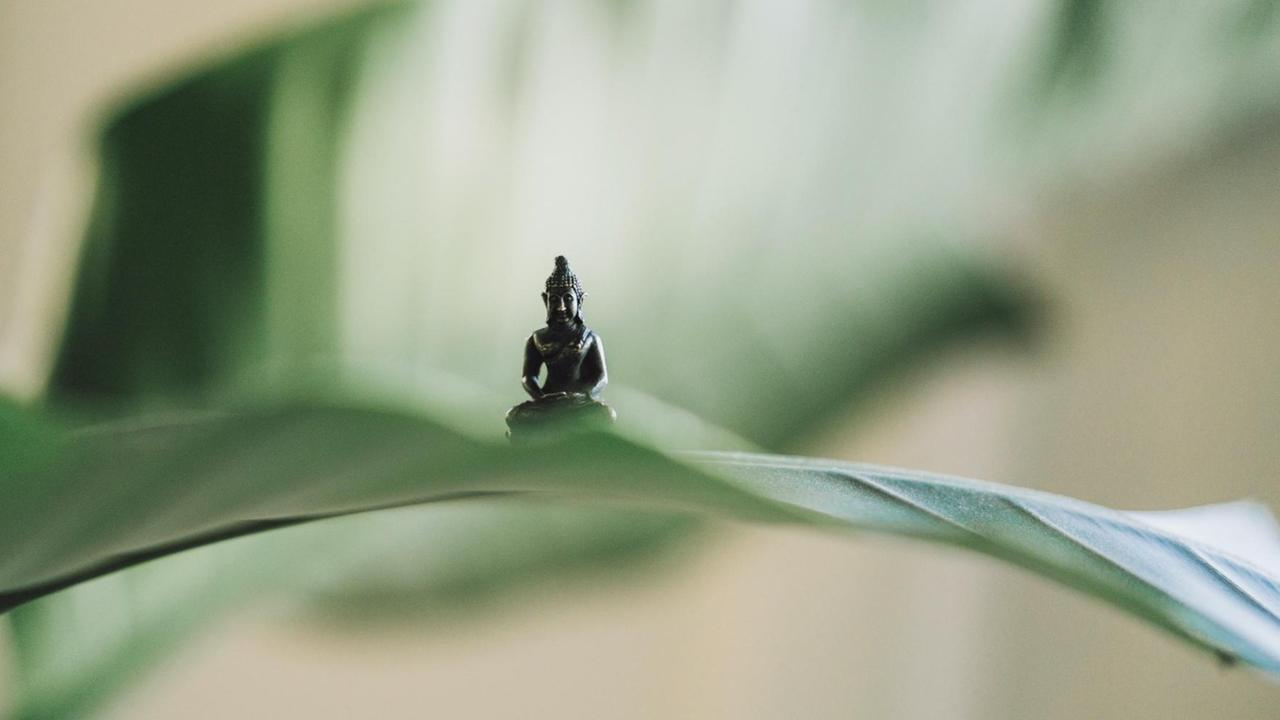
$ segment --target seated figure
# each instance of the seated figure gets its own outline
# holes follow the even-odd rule
[[[532,399],[512,408],[505,418],[513,441],[525,439],[541,431],[567,427],[603,428],[616,419],[614,411],[596,398],[608,382],[602,339],[584,324],[581,311],[582,301],[586,295],[563,255],[555,258],[555,269],[547,280],[542,297],[546,310],[547,325],[532,333],[525,345],[521,384]],[[545,365],[547,377],[539,384],[539,377]]]

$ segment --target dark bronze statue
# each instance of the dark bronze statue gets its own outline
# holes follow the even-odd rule
[[[535,331],[526,341],[521,381],[531,399],[512,408],[506,417],[510,437],[515,441],[526,439],[543,431],[568,427],[605,428],[616,419],[615,411],[597,399],[608,380],[602,341],[583,321],[581,308],[585,294],[579,281],[564,256],[558,256],[542,296],[546,310],[546,326]],[[545,365],[547,377],[539,384],[539,377]]]

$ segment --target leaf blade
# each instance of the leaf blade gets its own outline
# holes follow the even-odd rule
[[[388,506],[503,494],[533,494],[722,516],[742,520],[876,531],[959,546],[1005,560],[1100,598],[1203,647],[1274,673],[1280,672],[1280,582],[1248,563],[1200,542],[1146,524],[1134,516],[1052,494],[956,478],[847,463],[748,453],[700,452],[668,456],[612,435],[585,436],[572,443],[522,449],[475,441],[427,419],[379,410],[298,406],[239,413],[200,421],[198,431],[157,458],[154,443],[140,461],[174,472],[174,458],[188,458],[188,489],[208,508],[209,493],[226,484],[232,497],[206,524],[210,532],[240,527],[243,522],[289,523]],[[191,442],[211,442],[217,456],[226,448],[206,424],[235,425],[241,439],[255,437],[264,443],[245,455],[277,480],[287,477],[286,492],[244,504],[238,502],[239,474],[253,469],[242,463],[209,471],[201,467],[209,453],[193,453]],[[274,466],[286,448],[313,450],[317,429],[349,430],[356,419],[367,422],[364,451],[329,468],[318,489],[311,484],[316,466],[286,469]],[[102,549],[140,541],[136,531],[121,531],[126,537],[94,537],[97,558],[39,558],[38,566],[62,568],[66,579],[80,579],[114,568],[83,561],[104,561]],[[371,473],[372,483],[354,489],[344,484],[351,467],[369,468],[365,452],[386,453],[393,449],[399,454]],[[1,602],[8,608],[42,589],[16,587],[13,567],[0,565]],[[155,534],[186,526],[191,518],[178,514],[141,524]],[[349,444],[322,460],[331,460],[354,448]],[[425,449],[424,445],[446,450],[445,460]],[[146,471],[130,475],[151,479],[154,467]],[[328,444],[338,435],[319,433]],[[297,455],[284,453],[285,464]]]

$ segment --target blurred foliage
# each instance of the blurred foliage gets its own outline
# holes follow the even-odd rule
[[[299,323],[332,315],[333,292],[329,286],[267,288],[272,234],[285,234],[309,245],[306,266],[269,279],[298,283],[328,278],[337,272],[332,255],[337,139],[352,93],[352,73],[374,12],[369,12],[253,52],[215,70],[202,73],[130,108],[109,124],[101,140],[99,192],[84,250],[72,311],[49,390],[55,399],[107,398],[114,403],[152,394],[182,400],[206,400],[210,385],[235,373],[240,363],[259,361],[267,292],[297,293],[307,309],[293,318]],[[295,333],[322,340],[326,329],[313,322]],[[270,206],[279,187],[291,195],[283,207]]]
[[[1096,0],[1068,0],[1061,3],[1057,20],[1057,35],[1054,48],[1049,54],[1049,77],[1044,86],[1051,88],[1060,84],[1080,84],[1098,75],[1106,58],[1104,43],[1106,3]]]
[[[615,377],[622,383],[769,446],[786,445],[904,363],[986,327],[1025,330],[1029,299],[962,245],[930,227],[857,236],[857,224],[835,220],[806,237],[789,237],[728,218],[711,226],[682,200],[608,236],[537,237],[535,254],[525,228],[487,228],[494,215],[513,215],[501,184],[480,184],[436,199],[432,180],[416,176],[432,157],[416,152],[440,115],[469,108],[445,107],[400,107],[431,88],[418,34],[435,29],[440,9],[396,5],[270,46],[137,103],[109,126],[103,140],[101,188],[68,330],[50,390],[57,399],[148,405],[217,400],[232,395],[354,376],[360,383],[382,375],[394,386],[427,372],[455,379],[496,414],[509,404],[522,336],[540,320],[538,293],[554,247],[567,245],[591,292],[586,313],[610,342]],[[503,78],[481,75],[473,81],[510,107],[505,129],[467,128],[455,141],[500,143],[530,118],[518,105],[531,76],[510,87]],[[495,171],[521,172],[514,148],[509,157],[491,160]],[[422,213],[458,214],[438,229]],[[595,200],[585,196],[564,212],[582,214]],[[511,31],[533,43],[536,26]],[[671,226],[664,235],[651,234],[653,221]],[[533,178],[530,192],[555,179]],[[573,152],[573,139],[552,139]],[[533,24],[536,13],[511,19]]]
[[[568,254],[588,287],[587,318],[608,341],[621,433],[638,441],[608,467],[652,457],[644,447],[793,447],[826,418],[857,404],[876,384],[954,341],[989,330],[1024,338],[1036,315],[1030,297],[968,240],[998,226],[991,209],[1009,191],[1095,167],[1099,158],[1157,154],[1277,100],[1272,4],[1253,1],[1175,11],[1074,0],[1003,7],[1000,24],[961,3],[893,10],[874,4],[647,3],[562,4],[390,3],[282,38],[127,104],[103,131],[99,188],[64,340],[49,390],[52,410],[77,418],[178,410],[186,423],[117,434],[127,423],[65,436],[46,418],[3,406],[5,478],[0,568],[12,601],[190,545],[340,510],[378,505],[378,478],[490,478],[505,450],[485,447],[515,394],[520,342],[542,317],[536,296],[554,254]],[[376,514],[341,527],[329,522],[221,544],[105,577],[12,612],[23,677],[22,717],[87,713],[111,688],[205,619],[248,598],[298,592],[285,569],[350,571],[355,584],[329,583],[324,597],[355,599],[373,584],[363,552],[385,537],[417,538],[396,565],[430,557],[435,541],[454,537],[459,553],[423,565],[425,582],[391,583],[408,599],[457,597],[449,587],[501,587],[544,571],[607,566],[691,535],[689,520],[669,516],[503,508],[526,521],[444,520],[454,508]],[[313,425],[218,419],[205,409],[285,408],[322,398],[356,408],[375,398],[425,423],[392,431],[376,413]],[[1166,599],[1021,556],[1012,559],[1120,603],[1203,644],[1222,637],[1167,615]],[[96,608],[94,652],[69,653],[69,637],[85,637],[84,607]],[[409,472],[393,459],[415,444],[432,452]],[[332,560],[334,547],[351,548],[351,562]]]

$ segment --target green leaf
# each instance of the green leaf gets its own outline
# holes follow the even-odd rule
[[[16,487],[41,487],[42,493],[12,492],[0,512],[0,547],[7,548],[0,562],[0,608],[7,608],[64,586],[155,557],[225,538],[349,512],[356,507],[371,509],[466,497],[552,490],[558,482],[568,491],[602,465],[625,473],[633,456],[637,472],[673,489],[753,500],[728,486],[684,485],[675,471],[682,467],[632,443],[609,437],[576,449],[566,465],[553,447],[519,452],[459,434],[432,420],[410,420],[391,412],[371,412],[334,406],[308,409],[282,408],[228,415],[191,412],[176,419],[135,420],[79,432],[51,471],[6,478]],[[509,487],[476,488],[471,484],[486,476],[502,477]],[[414,478],[432,478],[423,495],[411,493]]]
[[[525,449],[477,440],[421,417],[392,410],[296,405],[99,428],[78,434],[71,444],[75,461],[35,478],[54,490],[41,499],[1,509],[2,546],[29,548],[0,564],[0,603],[8,608],[66,585],[146,559],[234,535],[343,514],[420,503],[514,495],[537,496],[707,514],[756,522],[778,522],[890,533],[967,548],[1015,564],[1098,597],[1202,647],[1273,673],[1280,672],[1280,579],[1200,540],[1162,530],[1153,521],[1050,494],[948,477],[828,461],[749,453],[712,452],[665,455],[615,435],[587,435]],[[129,523],[119,522],[119,508],[129,507]],[[17,536],[41,538],[42,542],[17,544]]]
[[[199,398],[217,390],[217,382],[263,364],[267,334],[282,352],[307,356],[323,343],[337,269],[332,254],[337,142],[350,101],[352,77],[371,25],[380,18],[398,15],[394,2],[282,38],[135,101],[115,113],[101,134],[98,191],[83,250],[70,315],[50,381],[50,396],[74,400],[98,399]],[[266,316],[266,306],[294,315],[287,325]],[[271,272],[283,262],[288,273]]]

